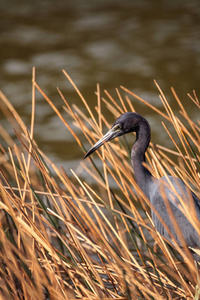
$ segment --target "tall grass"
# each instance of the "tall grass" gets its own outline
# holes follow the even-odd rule
[[[0,160],[1,164],[0,241],[0,299],[192,299],[198,296],[199,271],[189,251],[178,246],[172,247],[157,233],[151,218],[149,201],[137,186],[130,162],[130,146],[124,138],[108,144],[97,152],[98,158],[94,155],[80,163],[88,175],[84,177],[78,175],[72,170],[72,176],[67,176],[64,169],[59,169],[38,147],[34,139],[35,99],[35,89],[40,92],[72,135],[84,154],[85,146],[93,145],[110,126],[111,120],[106,120],[101,111],[106,109],[113,114],[113,120],[125,111],[134,111],[132,99],[136,99],[152,109],[163,118],[163,132],[165,129],[174,145],[174,151],[160,145],[151,143],[147,155],[148,167],[156,178],[169,174],[179,177],[200,197],[199,149],[200,137],[200,122],[192,121],[173,88],[172,95],[180,108],[179,114],[175,115],[160,87],[155,83],[165,110],[161,111],[125,88],[116,89],[116,94],[111,96],[107,90],[101,96],[99,84],[96,91],[97,100],[95,115],[68,74],[64,71],[66,77],[73,86],[80,99],[80,107],[67,102],[62,92],[58,90],[63,102],[64,114],[60,112],[37,83],[33,71],[32,106],[32,116],[30,130],[1,91],[0,93],[1,107],[15,131],[18,142],[14,142],[7,132],[1,127],[2,144]],[[199,223],[192,210],[187,210],[186,216],[199,232]],[[195,109],[200,109],[200,104],[195,93],[187,97]],[[66,120],[70,119],[85,137],[81,140]],[[173,134],[169,131],[168,124],[173,125]]]

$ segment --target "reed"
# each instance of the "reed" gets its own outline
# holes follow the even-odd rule
[[[200,197],[199,149],[200,133],[200,123],[191,119],[174,90],[172,88],[172,96],[181,109],[178,115],[174,113],[160,87],[156,84],[164,109],[161,111],[124,87],[117,88],[114,96],[107,91],[101,96],[99,85],[97,85],[97,102],[95,115],[78,89],[67,73],[63,71],[67,79],[73,86],[80,99],[84,110],[68,102],[60,90],[58,90],[63,102],[66,119],[37,83],[33,71],[32,102],[32,115],[30,129],[26,125],[6,97],[0,92],[1,108],[14,128],[18,142],[14,142],[7,132],[1,128],[1,135],[4,142],[1,151],[0,187],[1,191],[0,214],[0,291],[1,299],[194,299],[198,299],[199,271],[190,254],[182,250],[177,244],[176,250],[166,242],[155,229],[151,219],[149,203],[135,182],[130,161],[130,147],[124,138],[108,144],[97,152],[98,156],[79,162],[88,174],[87,179],[77,175],[72,169],[70,178],[62,168],[58,168],[41,150],[34,139],[35,99],[35,89],[40,92],[72,135],[84,154],[86,142],[93,145],[111,125],[101,112],[106,109],[113,114],[113,120],[125,111],[135,111],[132,102],[133,98],[148,106],[163,118],[163,130],[166,130],[174,146],[174,151],[157,144],[151,144],[147,154],[148,167],[157,178],[167,174],[178,176]],[[187,211],[187,218],[199,232],[199,223],[192,211]],[[73,123],[86,137],[81,141],[67,121],[69,117]],[[187,98],[196,109],[200,108],[199,101],[195,93]],[[168,128],[169,124],[175,129],[172,133]]]

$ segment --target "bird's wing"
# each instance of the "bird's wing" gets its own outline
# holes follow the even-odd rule
[[[158,231],[167,239],[172,242],[171,235],[176,239],[179,244],[182,244],[181,241],[179,229],[180,229],[183,236],[187,245],[191,247],[200,247],[200,238],[198,232],[194,228],[188,219],[187,215],[187,211],[191,212],[193,208],[193,211],[200,221],[200,203],[198,199],[185,185],[180,179],[169,176],[169,178],[164,177],[159,180],[159,184],[154,185],[151,190],[150,199],[152,206],[152,218],[155,226]],[[170,183],[167,181],[170,180]]]

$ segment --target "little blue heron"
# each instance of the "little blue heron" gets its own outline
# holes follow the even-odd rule
[[[179,199],[179,195],[182,198],[188,209],[190,208],[196,216],[197,220],[200,220],[200,202],[196,195],[178,178],[171,176],[163,177],[159,179],[155,178],[144,165],[145,159],[145,153],[151,140],[151,131],[150,126],[147,120],[139,114],[131,112],[126,112],[119,117],[108,132],[88,151],[84,157],[85,159],[105,143],[119,136],[132,132],[136,132],[136,139],[131,151],[131,160],[137,184],[150,201],[151,205],[151,209],[152,219],[157,230],[164,237],[173,244],[172,236],[174,237],[179,246],[183,246],[183,238],[188,248],[200,249],[200,238],[199,234],[182,211],[183,207]],[[193,252],[192,252],[195,259],[200,261],[200,256]],[[174,191],[169,184],[168,179],[174,187]],[[174,218],[177,224],[176,226],[175,225]],[[180,231],[182,236],[180,238]],[[179,229],[177,231],[177,225]]]

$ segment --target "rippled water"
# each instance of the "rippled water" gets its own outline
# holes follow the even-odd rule
[[[27,124],[30,124],[31,104],[31,79],[32,67],[36,66],[36,77],[37,81],[54,103],[61,108],[62,103],[55,87],[59,86],[69,102],[83,105],[60,70],[65,69],[73,79],[87,100],[91,107],[95,106],[96,97],[94,93],[96,89],[96,82],[100,83],[102,89],[108,89],[114,96],[114,88],[123,85],[153,104],[161,106],[153,80],[156,79],[167,96],[172,99],[169,87],[173,86],[193,117],[197,119],[197,113],[192,107],[186,95],[194,90],[200,96],[200,5],[198,0],[184,1],[151,1],[147,0],[133,1],[110,1],[84,1],[78,0],[74,1],[22,1],[18,2],[13,0],[9,4],[5,1],[0,3],[0,88],[14,105]],[[60,122],[43,98],[37,94],[35,138],[42,150],[52,158],[55,163],[64,165],[67,171],[70,167],[76,168],[83,154],[67,130]],[[153,130],[153,141],[167,145],[163,128],[159,129],[159,122],[153,114],[134,99],[134,105],[140,113],[149,119]],[[2,124],[6,127],[5,121],[2,117]],[[177,106],[171,103],[175,111]]]

